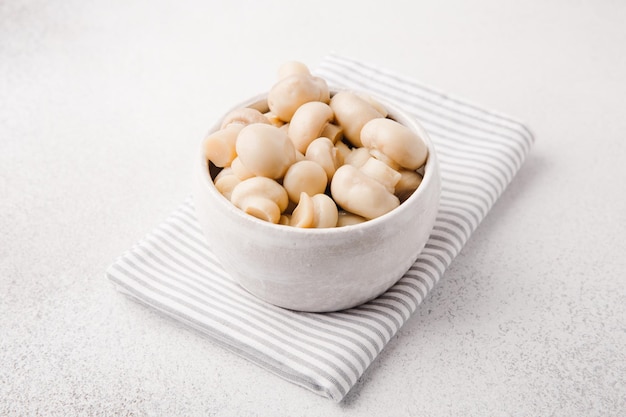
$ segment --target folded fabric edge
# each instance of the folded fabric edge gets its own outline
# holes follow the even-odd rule
[[[211,341],[231,352],[247,360],[289,382],[309,390],[320,396],[339,402],[345,397],[333,386],[323,386],[308,376],[297,372],[262,352],[241,344],[235,339],[215,329],[208,328],[192,318],[142,293],[135,290],[114,274],[112,268],[113,264],[105,271],[105,277],[114,285],[115,289],[134,301],[151,308],[171,319],[184,324],[209,337]]]

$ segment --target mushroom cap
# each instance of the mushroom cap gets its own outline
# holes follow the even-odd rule
[[[338,216],[338,210],[334,201],[327,194],[318,194],[311,196],[304,192],[302,192],[297,206],[294,210],[291,218],[290,225],[295,227],[308,228],[330,228],[337,226]]]
[[[332,123],[328,123],[322,131],[320,136],[325,137],[330,139],[333,144],[338,143],[343,137],[343,130],[339,126]]]
[[[233,189],[231,193],[231,202],[236,206],[245,212],[261,219],[276,223],[280,220],[280,215],[286,208],[288,204],[288,198],[286,190],[276,181],[265,177],[252,177],[237,184]]]
[[[339,141],[335,143],[335,148],[339,154],[340,154],[344,161],[345,163],[346,158],[350,155],[351,151],[351,150],[343,141]]]
[[[358,224],[367,221],[364,217],[348,212],[344,210],[340,210],[338,213],[337,227],[341,227],[346,226]]]
[[[369,159],[371,155],[368,149],[363,147],[357,148],[352,148],[349,153],[345,156],[344,160],[345,164],[351,165],[357,168],[359,168],[365,164]]]
[[[238,185],[241,181],[233,172],[231,168],[224,168],[214,179],[215,186],[221,194],[229,200],[231,199],[232,191],[236,185]]]
[[[423,179],[422,175],[415,171],[403,169],[399,171],[401,176],[395,188],[395,193],[398,197],[402,203],[418,188],[421,183]]]
[[[315,228],[327,228],[336,227],[338,220],[338,209],[335,202],[327,194],[315,194],[311,199],[314,207],[314,218],[313,223]]]
[[[353,145],[357,147],[363,146],[360,136],[362,127],[369,121],[375,118],[383,118],[384,116],[371,104],[353,92],[347,91],[342,91],[335,94],[330,101],[330,106],[334,112],[336,121],[343,130],[343,136]]]
[[[315,139],[320,137],[325,127],[333,120],[334,116],[332,109],[327,104],[317,101],[312,101],[301,105],[294,113],[288,128],[288,135],[294,144],[295,148],[301,153],[305,153],[310,143]]]
[[[236,176],[241,180],[244,180],[255,176],[255,174],[253,173],[244,166],[239,157],[236,157],[232,162],[230,168],[232,169],[232,173]]]
[[[328,181],[326,173],[322,167],[314,161],[304,160],[295,163],[286,171],[283,181],[283,185],[292,201],[298,203],[302,192],[304,192],[311,196],[325,191]]]
[[[290,225],[295,227],[304,228],[309,228],[314,227],[314,206],[312,198],[305,192],[302,192],[299,198],[298,204],[294,210],[291,217],[290,221]]]
[[[394,193],[396,185],[401,178],[401,174],[383,162],[371,156],[359,169],[363,173],[381,183],[390,193]]]
[[[268,93],[267,101],[270,111],[284,121],[289,122],[298,108],[307,102],[316,101],[329,102],[329,91],[325,80],[307,74],[297,73],[288,76],[280,80],[274,84]]]
[[[295,74],[301,74],[310,75],[310,71],[307,65],[301,62],[297,61],[287,61],[280,66],[278,70],[278,78],[279,80]]]
[[[400,203],[398,198],[387,190],[383,185],[361,172],[352,165],[343,165],[336,172],[331,183],[331,194],[336,203],[345,210],[356,214],[368,219],[372,219],[380,216],[396,208]]]
[[[258,110],[253,108],[247,107],[243,107],[234,110],[227,114],[222,121],[221,127],[222,129],[226,127],[231,124],[250,125],[248,124],[257,123],[270,124],[269,119],[262,113]]]
[[[305,158],[319,164],[325,171],[329,180],[331,180],[336,170],[342,165],[344,160],[342,155],[338,149],[333,144],[331,140],[325,137],[321,137],[312,141],[306,149]]]
[[[247,126],[242,129],[237,138],[236,147],[238,158],[245,167],[256,176],[262,176],[275,179],[281,178],[296,159],[295,148],[285,132],[279,128],[269,124],[260,124],[256,123]]]
[[[364,146],[382,153],[402,167],[412,170],[416,170],[425,164],[428,154],[428,149],[425,143],[416,133],[405,126],[391,119],[382,118],[380,119],[374,119],[366,123],[361,130],[361,139]]]
[[[236,152],[236,143],[238,134],[243,127],[239,125],[232,125],[212,133],[204,139],[203,144],[204,153],[206,159],[211,161],[216,167],[225,167],[230,166],[237,155]]]

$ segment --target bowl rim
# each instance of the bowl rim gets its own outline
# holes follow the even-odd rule
[[[399,106],[377,95],[365,90],[342,88],[333,86],[330,90],[332,96],[341,91],[348,91],[366,94],[382,104],[388,112],[388,117],[399,122],[417,132],[426,145],[428,150],[427,160],[423,168],[423,177],[419,187],[407,199],[394,209],[378,217],[360,223],[338,227],[320,228],[307,228],[291,227],[262,220],[246,213],[235,206],[217,190],[210,172],[210,163],[205,159],[201,140],[199,156],[203,189],[207,189],[217,203],[226,210],[254,228],[266,228],[273,233],[295,236],[318,236],[352,233],[363,233],[370,229],[379,227],[389,219],[411,209],[414,201],[420,198],[429,184],[436,180],[439,168],[438,159],[434,145],[427,132],[415,117]],[[263,92],[239,103],[223,114],[209,130],[207,135],[219,130],[221,121],[230,111],[244,107],[253,107],[267,98],[268,92]]]

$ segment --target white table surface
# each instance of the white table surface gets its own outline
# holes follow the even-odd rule
[[[626,3],[619,1],[343,2],[324,0],[309,6],[295,2],[129,1],[64,1],[0,1],[0,415],[335,416],[485,416],[624,416],[626,407]],[[285,60],[298,59],[313,67],[330,51],[389,68],[447,92],[525,120],[537,136],[536,143],[524,166],[426,301],[391,342],[340,405],[286,382],[209,341],[204,336],[123,297],[103,276],[113,259],[158,224],[190,193],[190,161],[204,132],[227,107],[272,85],[277,67]]]

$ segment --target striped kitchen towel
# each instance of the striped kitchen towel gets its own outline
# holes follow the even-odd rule
[[[248,293],[231,280],[206,246],[190,199],[185,202],[138,244],[122,255],[108,268],[107,275],[122,292],[203,332],[212,340],[287,380],[337,401],[346,395],[393,336],[415,311],[439,279],[521,166],[534,140],[531,132],[523,125],[507,116],[483,109],[420,84],[411,79],[377,67],[339,56],[326,57],[316,72],[331,84],[361,90],[368,90],[395,103],[413,114],[429,132],[439,157],[442,177],[441,205],[433,232],[422,254],[399,282],[378,298],[361,306],[344,311],[329,313],[303,313],[290,311],[266,304]]]

